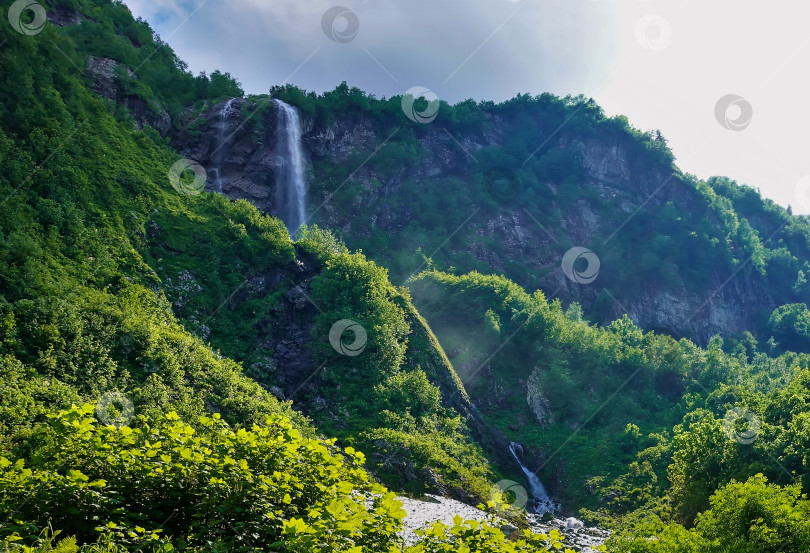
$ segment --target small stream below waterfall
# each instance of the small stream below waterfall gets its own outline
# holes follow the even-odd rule
[[[510,442],[509,451],[521,468],[528,482],[530,501],[526,504],[527,518],[530,526],[533,531],[546,534],[552,530],[558,530],[565,538],[565,545],[576,551],[584,553],[595,553],[610,535],[610,531],[595,527],[586,527],[583,522],[573,517],[564,518],[558,518],[561,510],[560,504],[550,497],[540,478],[523,463],[523,447],[515,442]]]
[[[277,151],[278,175],[276,183],[274,214],[283,220],[292,237],[306,219],[306,197],[307,189],[305,176],[304,158],[301,139],[302,133],[298,112],[294,107],[276,98],[273,102],[278,106]]]
[[[435,495],[428,495],[420,499],[401,497],[396,498],[403,503],[403,507],[407,514],[403,521],[404,527],[400,534],[408,545],[414,545],[417,541],[416,529],[425,529],[437,520],[452,527],[454,518],[457,514],[465,520],[473,520],[494,522],[491,514],[455,500]],[[577,519],[564,519],[530,514],[526,517],[533,532],[547,534],[553,530],[559,531],[564,537],[564,546],[580,553],[596,553],[597,549],[610,535],[609,531],[596,527],[587,527],[581,524],[570,524]],[[506,521],[496,517],[494,523],[506,533],[521,532]]]
[[[541,481],[536,474],[525,466],[521,458],[523,454],[523,449],[521,445],[515,442],[510,442],[509,447],[510,452],[521,468],[526,477],[529,488],[529,494],[531,498],[531,505],[527,505],[527,510],[534,513],[542,515],[547,512],[553,513],[559,510],[559,505],[551,499]]]

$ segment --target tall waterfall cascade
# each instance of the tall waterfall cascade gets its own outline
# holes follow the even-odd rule
[[[289,232],[292,236],[305,221],[306,217],[306,197],[307,187],[304,172],[304,158],[302,148],[302,134],[299,116],[296,109],[282,101],[275,99],[274,101],[278,107],[277,146],[278,174],[275,196],[275,215],[279,216],[285,223]]]
[[[510,442],[509,447],[510,452],[520,466],[527,480],[529,487],[529,493],[533,502],[528,510],[532,511],[538,514],[542,514],[546,512],[553,512],[557,509],[557,505],[550,497],[541,481],[536,474],[527,468],[523,463],[519,455],[523,453],[522,446],[515,442]]]
[[[225,142],[227,139],[228,119],[233,109],[233,103],[236,98],[231,98],[224,103],[218,115],[219,121],[219,128],[217,134],[217,148],[215,152],[214,159],[215,166],[213,170],[218,193],[223,193],[223,185],[221,173],[221,165],[226,153],[225,150]]]

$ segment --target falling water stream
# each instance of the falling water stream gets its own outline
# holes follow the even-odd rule
[[[233,97],[225,102],[218,115],[220,125],[217,134],[217,149],[214,158],[215,166],[213,169],[215,176],[218,192],[222,194],[223,188],[221,173],[221,165],[226,153],[225,148],[226,134],[228,126],[228,118],[232,110],[232,106],[234,99]]]
[[[306,217],[306,181],[304,175],[304,160],[301,141],[302,132],[299,117],[295,108],[277,99],[273,101],[278,105],[277,148],[279,169],[276,190],[276,205],[275,214],[284,221],[292,236],[304,222]]]

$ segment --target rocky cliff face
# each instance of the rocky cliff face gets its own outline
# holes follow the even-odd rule
[[[488,213],[469,203],[470,221],[457,231],[465,246],[447,252],[448,257],[469,254],[496,273],[502,273],[530,289],[539,288],[564,302],[579,301],[587,310],[598,301],[601,291],[598,280],[590,286],[573,282],[561,271],[560,245],[587,245],[606,238],[605,250],[619,233],[630,231],[623,225],[640,211],[669,203],[685,213],[701,212],[711,225],[718,222],[696,190],[673,177],[666,167],[641,161],[620,141],[606,142],[596,138],[561,136],[553,139],[547,148],[575,156],[581,166],[581,179],[577,184],[548,182],[548,199],[560,215],[550,224],[541,224],[532,212],[515,206]],[[332,191],[318,188],[325,167],[348,163],[352,154],[372,154],[388,137],[371,119],[354,114],[321,127],[304,117],[304,145],[309,161],[309,178],[314,184],[310,204],[320,207],[310,221],[331,229],[352,247],[359,235],[373,232],[396,233],[408,224],[412,207],[397,200],[404,187],[427,186],[437,179],[452,177],[476,186],[473,172],[477,153],[486,148],[498,147],[509,135],[509,123],[499,116],[490,116],[484,131],[453,136],[438,125],[420,130],[418,159],[384,175],[365,164],[352,168],[351,182],[358,185],[349,210],[332,206]],[[218,174],[226,197],[247,199],[266,212],[274,212],[273,195],[278,164],[276,149],[277,108],[270,100],[236,100],[228,117],[222,117],[223,104],[212,105],[199,114],[191,114],[173,141],[180,153],[205,165],[209,172],[209,188],[215,188],[214,172]],[[639,326],[706,343],[715,334],[732,335],[753,327],[757,315],[780,304],[769,295],[764,279],[755,274],[730,275],[719,271],[697,291],[658,282],[644,282],[639,289],[626,292],[608,307],[605,321],[627,313]],[[392,252],[365,252],[378,259]],[[573,195],[580,198],[566,202],[560,198]],[[644,238],[639,237],[639,251],[645,247]],[[608,211],[603,207],[606,201],[615,207]],[[602,263],[602,273],[614,269]],[[517,263],[525,268],[514,272]]]
[[[207,189],[220,192],[232,199],[246,199],[265,212],[275,214],[275,190],[281,161],[278,150],[278,106],[268,99],[256,100],[233,99],[226,111],[224,102],[208,106],[200,112],[188,111],[179,131],[172,138],[173,147],[183,156],[201,163],[208,172]],[[312,119],[302,118],[302,131],[312,134],[313,129]]]
[[[136,81],[138,76],[127,67],[112,59],[104,57],[88,56],[85,71],[89,78],[92,90],[102,97],[127,110],[133,118],[136,128],[141,129],[147,125],[153,128],[164,136],[171,130],[171,119],[168,113],[156,102],[148,102],[136,94],[128,92],[126,84],[129,81]]]

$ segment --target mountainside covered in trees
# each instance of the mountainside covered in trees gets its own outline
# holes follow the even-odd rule
[[[291,87],[271,89],[272,96],[298,108],[306,131],[311,225],[292,238],[274,212],[276,113],[270,96],[244,98],[238,83],[226,73],[193,76],[163,41],[121,3],[104,0],[45,1],[48,22],[28,33],[0,24],[0,160],[0,541],[22,551],[255,551],[544,551],[558,548],[559,537],[458,520],[452,528],[436,526],[410,547],[397,536],[404,515],[392,493],[437,493],[480,504],[523,527],[525,517],[495,482],[523,478],[507,447],[514,440],[566,511],[616,529],[610,550],[634,552],[801,552],[810,546],[808,521],[810,382],[806,296],[808,222],[721,178],[704,184],[676,170],[662,137],[635,132],[622,118],[606,119],[590,100],[522,96],[501,104],[442,104],[433,124],[411,123],[402,112],[400,97],[379,101],[345,85],[318,97]],[[562,254],[576,244],[597,252],[602,269],[592,285],[574,284],[559,270]],[[196,192],[193,175],[171,172],[182,155],[202,162],[225,194]]]

